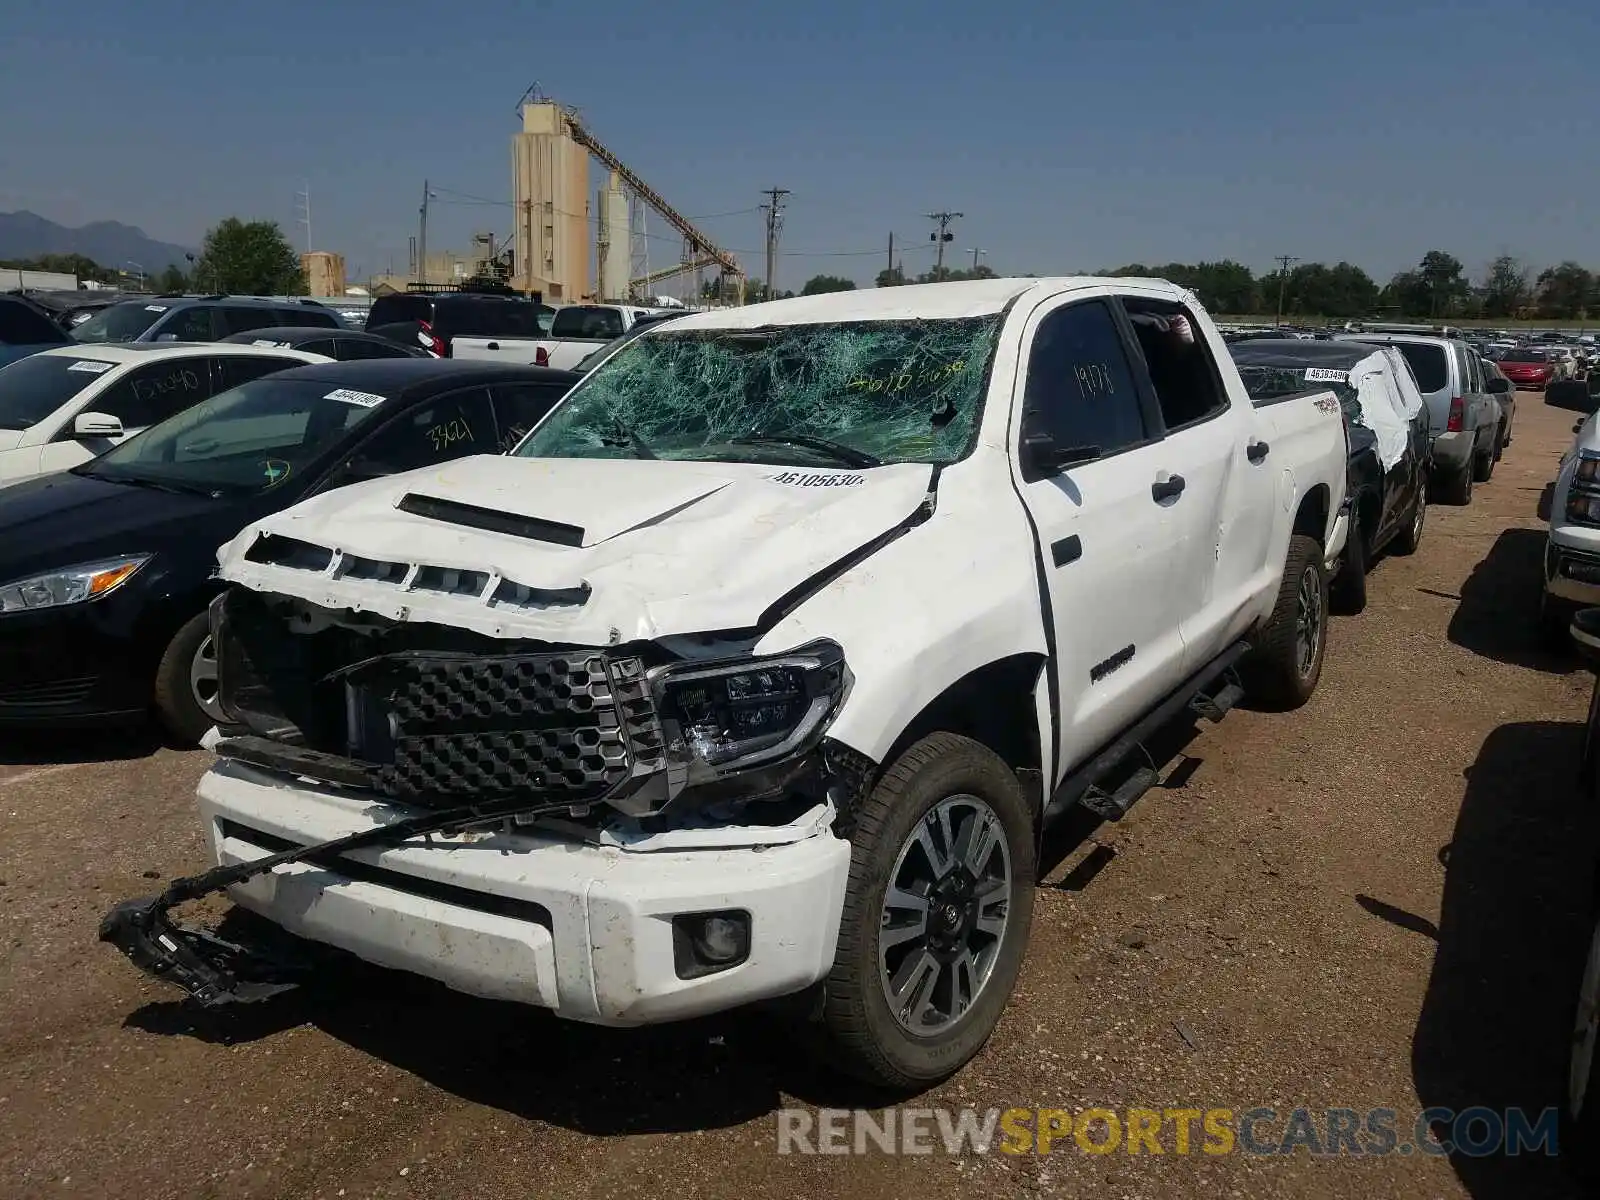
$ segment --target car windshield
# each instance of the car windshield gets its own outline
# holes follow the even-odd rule
[[[1548,361],[1546,351],[1531,349],[1513,349],[1506,352],[1499,361],[1505,362],[1542,363]]]
[[[45,418],[114,366],[113,363],[55,354],[35,354],[0,368],[0,429],[16,430],[27,429]]]
[[[134,340],[145,332],[168,311],[168,306],[131,301],[109,306],[72,329],[71,336],[81,342],[98,343]]]
[[[999,313],[976,317],[771,326],[750,329],[662,330],[634,341],[591,371],[514,452],[523,457],[592,458],[639,457],[858,466],[894,462],[951,462],[967,454],[977,427],[989,365],[1001,320]]]
[[[370,420],[386,398],[309,379],[281,380],[268,376],[226,391],[157,425],[114,448],[80,470],[96,477],[190,490],[237,495],[262,492],[279,485],[315,463],[359,423]]]

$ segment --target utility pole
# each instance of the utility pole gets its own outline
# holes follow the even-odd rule
[[[979,248],[972,248],[971,253],[973,257],[972,266],[972,272],[976,273],[979,263],[979,256],[987,252]]]
[[[936,264],[934,274],[936,280],[941,278],[945,245],[954,240],[954,235],[947,230],[952,220],[963,218],[964,214],[960,212],[941,211],[926,214],[927,218],[938,223],[938,231],[929,235],[930,239],[936,243]]]
[[[1286,286],[1289,267],[1300,260],[1294,256],[1282,255],[1275,258],[1280,267],[1280,283],[1277,316],[1277,323],[1280,327],[1283,321]]]
[[[894,268],[894,233],[891,231],[889,235],[888,248],[888,267],[889,277],[892,279]]]
[[[418,245],[418,275],[417,282],[427,284],[427,276],[426,247],[427,241],[426,234],[428,210],[428,204],[431,194],[428,182],[425,178],[420,214]]]
[[[766,241],[765,246],[767,299],[776,295],[775,282],[776,252],[778,240],[782,225],[783,198],[791,193],[789,189],[774,187],[763,192],[769,202],[761,207],[765,215],[766,229]]]
[[[303,212],[298,221],[305,227],[306,253],[311,253],[313,249],[311,225],[311,212],[309,198],[309,182],[307,182],[304,190],[296,195]]]

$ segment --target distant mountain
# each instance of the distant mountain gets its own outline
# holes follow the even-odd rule
[[[68,228],[28,211],[0,213],[0,260],[31,259],[46,254],[81,254],[109,269],[118,269],[130,262],[137,263],[148,273],[156,273],[174,264],[187,271],[185,255],[194,249],[150,239],[141,229],[112,221],[94,222],[78,228]]]

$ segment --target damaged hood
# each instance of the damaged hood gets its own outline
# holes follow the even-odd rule
[[[494,636],[599,644],[756,626],[768,606],[912,518],[928,495],[933,469],[925,463],[854,469],[656,460],[530,459],[480,455],[431,469],[334,490],[253,524],[219,551],[220,577],[262,591],[296,596],[318,605],[451,625]]]

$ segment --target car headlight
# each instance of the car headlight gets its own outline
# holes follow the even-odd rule
[[[709,768],[712,775],[723,775],[804,753],[815,746],[844,703],[852,680],[839,645],[819,640],[786,654],[705,665],[673,665],[652,671],[651,686],[670,756]]]
[[[1576,484],[1595,486],[1600,484],[1600,458],[1580,454],[1579,460],[1574,472],[1573,481]]]
[[[151,558],[150,554],[139,554],[75,565],[0,585],[0,614],[29,611],[75,604],[104,596],[126,582]]]

